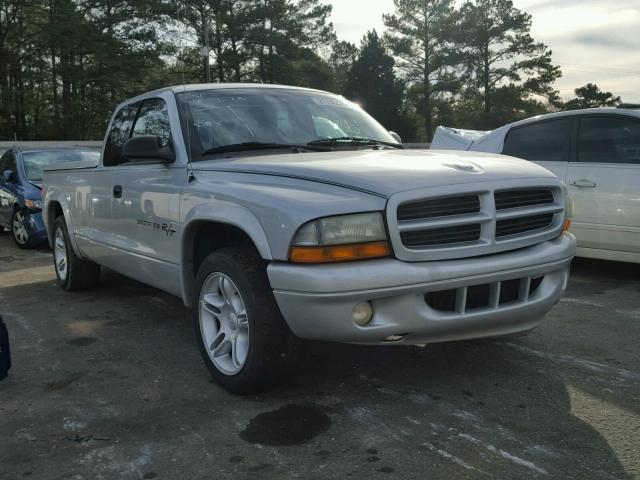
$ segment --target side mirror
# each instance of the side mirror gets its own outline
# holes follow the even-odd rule
[[[162,140],[159,136],[153,135],[142,135],[128,139],[124,144],[122,150],[122,155],[126,160],[134,162],[152,162],[173,163],[175,160],[175,154],[170,146],[162,146]]]
[[[3,173],[3,177],[6,183],[13,183],[14,179],[14,175],[12,171],[10,170],[5,170]]]
[[[389,134],[400,144],[402,144],[402,140],[400,136],[400,135],[395,132],[391,131],[389,131]]]

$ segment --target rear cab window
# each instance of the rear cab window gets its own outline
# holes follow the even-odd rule
[[[503,154],[521,158],[532,161],[568,162],[570,157],[572,121],[571,117],[548,120],[515,128],[509,131],[504,143]]]

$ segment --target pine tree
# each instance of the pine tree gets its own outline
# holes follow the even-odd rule
[[[454,91],[458,85],[454,70],[459,61],[452,40],[456,17],[452,0],[394,0],[395,14],[384,15],[384,21],[387,28],[385,39],[397,60],[397,67],[406,73],[407,82],[420,85],[423,99],[422,111],[424,118],[427,141],[432,138],[434,123],[434,99],[444,93]]]
[[[359,53],[348,73],[345,91],[346,96],[359,104],[371,115],[387,128],[405,135],[406,129],[401,116],[404,86],[396,77],[394,70],[395,61],[387,52],[378,33],[374,30],[367,33],[363,39]]]
[[[458,29],[459,35],[457,39],[463,49],[466,74],[464,79],[478,91],[482,99],[483,116],[482,127],[486,129],[500,125],[493,111],[495,95],[500,88],[509,87],[511,93],[516,89],[521,100],[525,100],[534,95],[543,96],[554,102],[558,101],[558,92],[553,89],[553,84],[561,75],[560,68],[552,63],[552,52],[545,44],[534,41],[530,34],[531,26],[531,15],[514,8],[512,0],[476,0],[466,2],[461,8],[461,21]]]
[[[587,83],[587,84],[574,90],[575,96],[577,97],[565,103],[565,109],[570,110],[603,107],[609,107],[618,105],[621,101],[621,98],[610,92],[601,91],[597,85],[592,83]]]

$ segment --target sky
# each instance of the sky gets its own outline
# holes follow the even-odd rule
[[[574,89],[589,82],[595,83],[602,89],[621,96],[624,102],[640,103],[640,0],[513,0],[515,7],[532,14],[532,36],[537,41],[544,42],[553,52],[553,61],[562,67],[563,76],[555,85],[564,99],[572,98]],[[393,13],[393,0],[329,0],[333,7],[332,19],[339,39],[358,43],[367,30],[374,28],[380,32],[384,30],[382,13]]]

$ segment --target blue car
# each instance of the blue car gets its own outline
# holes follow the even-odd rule
[[[5,152],[0,159],[0,229],[5,228],[10,230],[17,245],[21,248],[32,248],[44,243],[47,239],[45,228],[41,213],[42,168],[47,165],[73,161],[92,160],[99,160],[100,152],[96,149],[38,149],[14,148]]]

